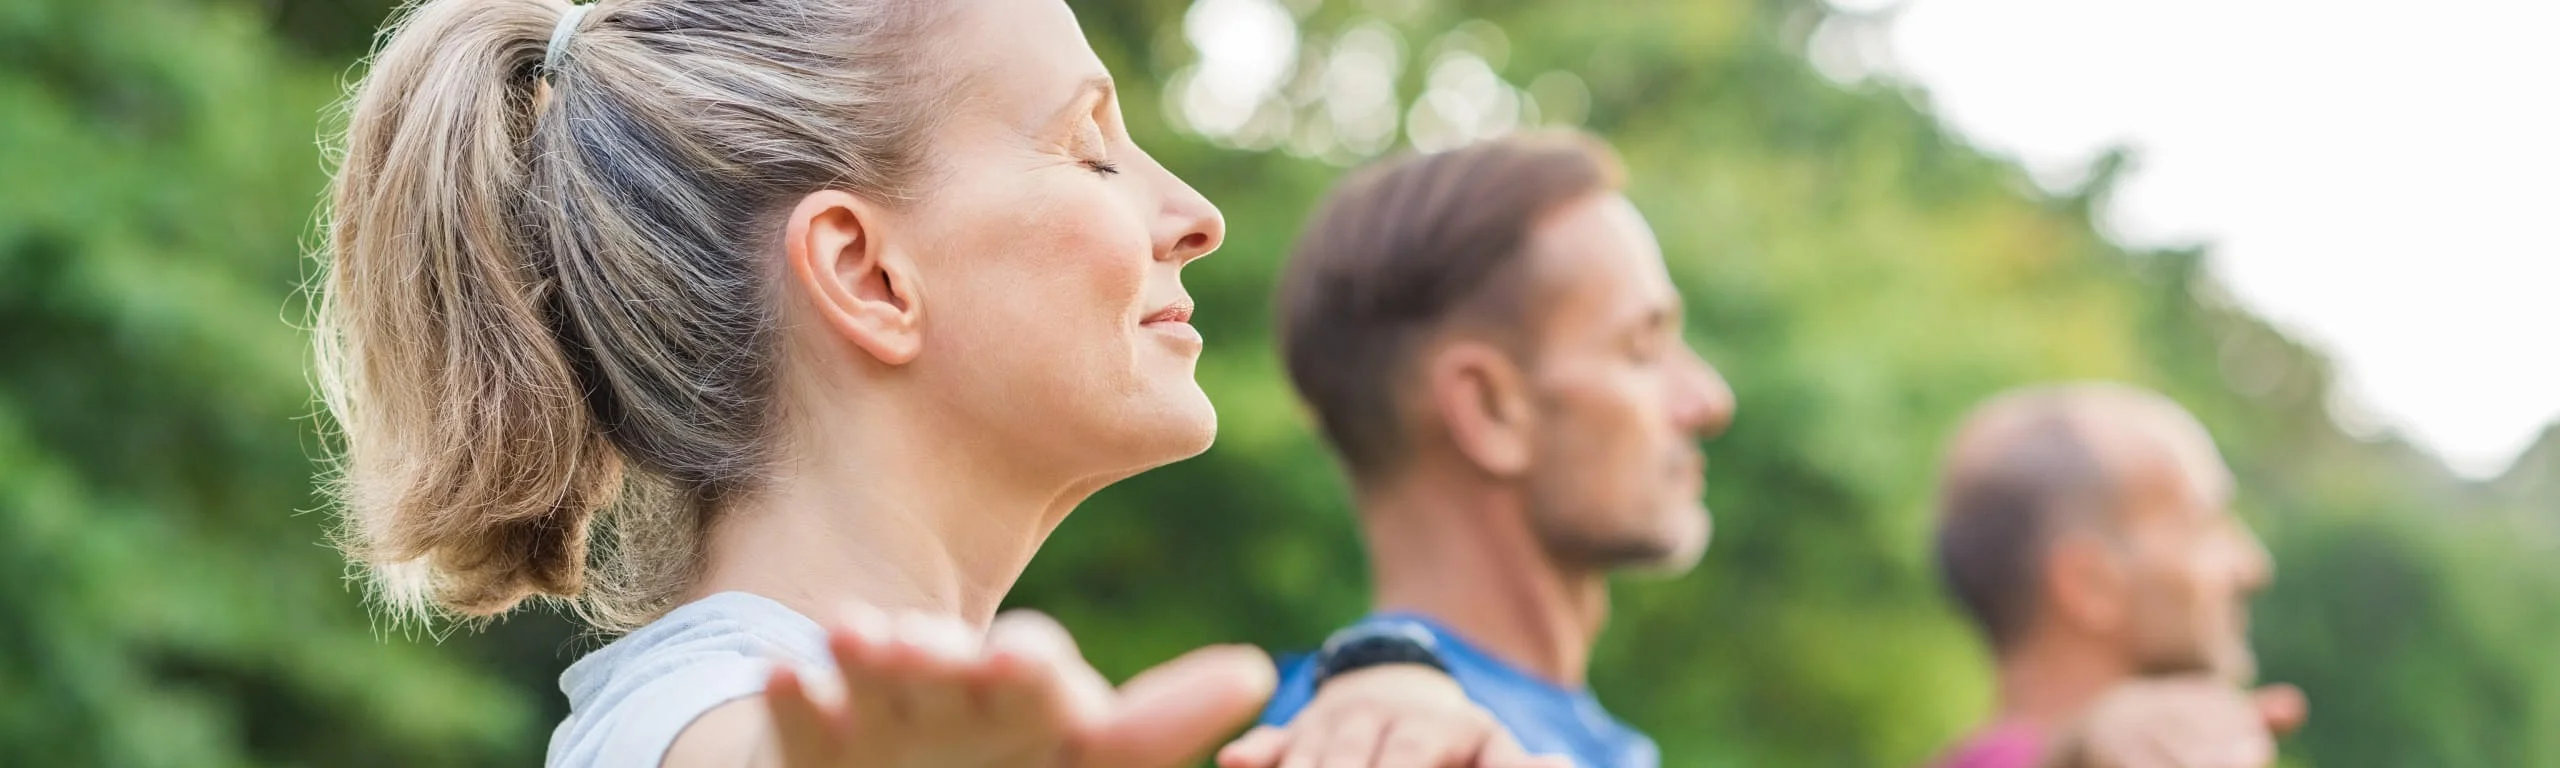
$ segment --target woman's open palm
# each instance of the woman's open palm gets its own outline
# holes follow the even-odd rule
[[[917,615],[891,617],[858,608],[847,622],[830,632],[829,647],[838,668],[832,679],[806,679],[786,666],[776,669],[764,698],[778,738],[782,765],[792,768],[1016,768],[1171,768],[1192,763],[1249,719],[1267,699],[1274,685],[1274,669],[1264,653],[1247,646],[1206,647],[1149,670],[1116,691],[1087,663],[1062,627],[1041,614],[1017,611],[1000,616],[981,640],[958,620]]]

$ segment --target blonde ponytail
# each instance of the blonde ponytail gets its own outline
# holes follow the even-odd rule
[[[576,23],[544,84],[543,55],[567,6],[556,0],[429,0],[404,9],[348,101],[342,155],[333,180],[316,331],[320,390],[341,434],[333,487],[343,513],[342,546],[374,575],[380,597],[403,615],[496,615],[537,594],[564,598],[605,628],[631,627],[668,608],[699,566],[699,535],[724,501],[755,490],[774,443],[770,396],[776,369],[768,219],[796,198],[828,186],[899,200],[923,161],[920,139],[935,109],[907,40],[927,23],[921,2],[634,0],[606,3]]]

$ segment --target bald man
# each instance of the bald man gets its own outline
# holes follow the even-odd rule
[[[2300,692],[2281,685],[2250,694],[2240,690],[2256,673],[2246,634],[2246,598],[2270,580],[2270,558],[2252,532],[2229,509],[2234,481],[2204,427],[2182,408],[2156,393],[2110,383],[2037,387],[2005,394],[1981,406],[1965,421],[1947,455],[1936,535],[1937,560],[1946,585],[1986,637],[1997,661],[1996,719],[1943,758],[1940,768],[2024,768],[2042,765],[2264,766],[2274,759],[2273,736],[2301,720]]]

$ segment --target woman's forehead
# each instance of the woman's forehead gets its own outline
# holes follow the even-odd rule
[[[960,0],[953,10],[945,50],[961,76],[959,85],[968,96],[961,107],[984,109],[1006,122],[1028,127],[1045,121],[1071,102],[1089,80],[1108,74],[1084,37],[1073,13],[1062,0]]]

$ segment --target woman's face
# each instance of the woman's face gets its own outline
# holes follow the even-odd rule
[[[971,0],[954,7],[941,52],[962,77],[949,117],[931,140],[936,163],[914,206],[900,213],[921,280],[922,347],[909,366],[922,391],[970,432],[1030,467],[1085,479],[1113,479],[1201,452],[1215,435],[1215,412],[1193,377],[1203,341],[1189,322],[1191,302],[1178,277],[1183,266],[1220,245],[1224,226],[1216,208],[1138,148],[1125,131],[1111,79],[1062,0]]]

